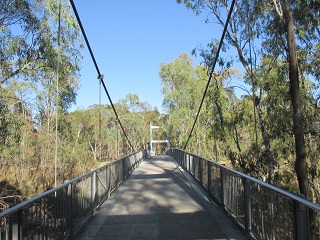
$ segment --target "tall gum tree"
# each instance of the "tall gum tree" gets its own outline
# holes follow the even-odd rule
[[[258,59],[261,54],[259,48],[259,44],[254,43],[255,37],[261,35],[261,26],[257,24],[260,11],[257,11],[256,5],[250,1],[237,1],[235,9],[231,16],[229,24],[227,29],[225,42],[224,46],[227,51],[231,45],[236,51],[238,60],[242,65],[247,76],[247,82],[251,87],[252,93],[250,97],[253,103],[255,139],[253,144],[255,144],[257,149],[264,149],[264,156],[269,159],[266,168],[268,168],[267,177],[261,176],[271,182],[272,182],[274,176],[276,161],[273,155],[273,151],[271,146],[270,137],[267,130],[262,108],[261,105],[261,92],[257,86],[256,71],[258,67]],[[184,3],[186,7],[191,9],[197,14],[205,12],[207,13],[206,23],[216,23],[223,27],[224,27],[226,22],[225,19],[229,11],[230,1],[222,0],[177,0],[178,3]],[[201,49],[201,54],[204,58],[207,66],[210,68],[217,43],[216,41],[212,41],[208,46],[211,50],[206,53]],[[262,165],[263,159],[260,159],[261,154],[257,154],[258,166]],[[261,134],[263,148],[259,147],[259,134]],[[232,64],[232,61],[228,63],[224,60],[219,62],[227,66]],[[260,170],[260,174],[264,174]]]
[[[312,196],[311,189],[308,182],[307,167],[307,156],[305,142],[306,125],[304,122],[304,117],[305,101],[301,100],[305,97],[301,88],[305,84],[301,81],[307,65],[306,60],[302,58],[304,52],[308,52],[312,51],[314,43],[317,41],[315,37],[319,28],[319,23],[315,23],[313,20],[309,21],[308,18],[310,18],[309,13],[302,13],[300,8],[306,5],[300,1],[295,2],[287,0],[274,0],[273,4],[280,21],[276,22],[276,16],[274,16],[274,25],[278,32],[279,46],[285,50],[286,54],[286,59],[288,66],[288,70],[290,90],[290,94],[292,106],[292,112],[293,130],[295,145],[295,169],[299,185],[300,193],[304,194],[308,200],[313,201]],[[312,11],[312,0],[309,7]],[[310,26],[315,33],[315,34],[310,31]],[[297,45],[297,38],[299,41],[300,46]],[[299,20],[295,21],[295,16]],[[269,24],[269,33],[271,28]],[[315,15],[314,18],[318,18]],[[307,10],[306,8],[303,12]]]
[[[201,78],[201,74],[199,71],[200,66],[193,68],[193,60],[187,53],[183,53],[173,61],[167,64],[161,64],[159,74],[163,87],[161,91],[164,95],[163,107],[169,115],[167,124],[168,126],[168,131],[172,140],[172,145],[178,147],[182,147],[186,140],[192,125],[192,122],[196,113],[197,106],[200,102],[201,94],[204,90],[205,78]],[[201,72],[205,74],[205,69]]]
[[[298,179],[300,192],[305,195],[307,199],[311,200],[311,192],[309,187],[307,175],[306,156],[304,133],[304,128],[302,116],[302,109],[299,84],[299,74],[298,65],[297,48],[295,34],[295,27],[294,23],[291,9],[288,0],[281,0],[281,4],[284,22],[286,30],[287,46],[287,58],[289,66],[290,93],[291,97],[293,114],[293,129],[295,141],[295,150],[296,154],[295,169]]]
[[[67,0],[61,0],[62,6],[61,11],[62,15],[60,32],[61,40],[60,50],[57,43],[59,10],[59,1],[53,0],[2,0],[0,10],[0,101],[6,111],[3,116],[0,127],[1,134],[6,132],[8,119],[12,116],[16,116],[12,119],[18,119],[20,108],[25,116],[26,109],[33,107],[28,112],[28,118],[24,118],[23,127],[32,124],[27,132],[18,122],[10,122],[15,132],[14,136],[24,131],[21,139],[26,139],[26,133],[34,144],[33,154],[28,154],[34,165],[46,165],[46,171],[42,178],[35,176],[29,178],[45,182],[44,190],[53,184],[46,179],[52,179],[52,165],[53,133],[54,127],[52,122],[55,112],[55,102],[59,101],[59,113],[66,113],[75,100],[78,83],[78,77],[81,43],[79,30]],[[10,140],[10,145],[0,146],[1,158],[6,159],[18,159],[21,153],[26,153],[24,145],[27,140],[22,141],[16,143]],[[55,88],[56,73],[59,59],[59,93],[57,94]],[[16,149],[15,154],[3,154],[2,148],[6,153],[10,149]],[[22,87],[29,83],[32,87],[21,91]],[[31,175],[40,175],[41,171],[36,171]],[[32,99],[23,96],[32,95]],[[21,184],[22,179],[20,178],[17,184]]]
[[[226,36],[227,42],[235,47],[240,61],[243,65],[251,80],[252,89],[254,96],[254,102],[257,110],[260,128],[263,140],[263,144],[267,151],[270,141],[268,145],[268,133],[264,134],[264,124],[260,116],[264,116],[259,111],[260,103],[260,95],[255,93],[257,91],[255,77],[255,68],[259,66],[255,62],[255,58],[258,54],[272,56],[275,62],[279,57],[287,63],[288,81],[289,81],[292,110],[293,131],[295,143],[295,167],[296,174],[299,184],[299,191],[305,195],[307,199],[312,200],[311,192],[308,183],[307,155],[305,145],[305,135],[306,130],[304,124],[305,97],[300,89],[304,84],[302,76],[305,74],[311,74],[315,79],[319,79],[318,71],[312,65],[317,62],[316,58],[318,51],[320,31],[319,30],[319,1],[309,0],[305,1],[277,0],[266,0],[262,1],[252,0],[243,0],[237,2],[237,6],[232,18],[239,20],[230,23],[229,32]],[[216,16],[216,21],[220,24],[224,22],[220,16],[229,9],[222,10],[217,7],[222,6],[227,6],[230,1],[218,0],[178,0],[179,3],[183,2],[187,7],[198,13],[205,10],[209,10],[209,14]],[[255,39],[260,39],[261,44],[259,49],[252,46]],[[271,160],[270,163],[270,175],[275,162]]]

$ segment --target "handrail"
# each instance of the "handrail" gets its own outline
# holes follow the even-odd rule
[[[13,207],[1,213],[0,214],[0,218],[2,218],[15,212],[22,208],[23,208],[37,201],[37,200],[46,196],[57,191],[58,190],[62,189],[73,183],[75,183],[79,181],[85,177],[90,175],[94,173],[95,172],[99,171],[104,168],[114,164],[119,161],[128,157],[135,154],[130,154],[118,159],[115,160],[115,161],[108,163],[105,165],[90,171],[71,180],[69,180],[64,183],[60,185],[55,188],[49,190],[40,194]]]
[[[286,191],[267,183],[253,177],[246,174],[230,168],[224,165],[207,158],[201,156],[196,154],[185,151],[186,150],[176,149],[179,150],[184,151],[189,154],[210,162],[233,173],[245,178],[251,181],[259,184],[281,194],[290,198],[302,204],[306,205],[306,206],[315,210],[320,211],[320,205],[309,201],[299,196]]]
[[[207,158],[180,149],[172,148],[167,151],[167,154],[171,156],[176,160],[178,164],[191,174],[205,189],[215,202],[223,208],[229,215],[233,217],[246,232],[257,239],[310,239],[319,239],[320,235],[320,205],[311,202],[299,196],[286,191],[245,174],[232,169]]]
[[[57,187],[47,191],[17,205],[1,213],[0,214],[0,240],[5,239],[23,239],[23,237],[29,238],[60,239],[72,239],[74,234],[80,229],[101,205],[121,183],[124,179],[128,177],[131,173],[143,160],[147,152],[143,150],[123,157],[66,182]]]

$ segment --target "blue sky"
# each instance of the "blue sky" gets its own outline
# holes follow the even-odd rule
[[[186,9],[184,5],[177,4],[175,0],[92,0],[88,1],[82,0],[74,0],[75,4],[101,72],[104,76],[104,80],[113,101],[115,103],[124,98],[130,93],[138,95],[140,100],[149,102],[151,106],[156,107],[162,112],[162,104],[161,83],[158,74],[161,63],[168,63],[172,61],[184,52],[191,54],[192,49],[200,45],[205,46],[213,38],[220,38],[222,30],[216,25],[204,23],[205,16],[197,16],[190,10]],[[83,53],[82,67],[80,81],[81,86],[78,92],[77,104],[71,109],[86,108],[90,105],[99,103],[99,87],[96,71],[87,48],[84,48]],[[102,93],[102,104],[109,104],[106,94]],[[201,58],[195,59],[195,64],[200,64]]]

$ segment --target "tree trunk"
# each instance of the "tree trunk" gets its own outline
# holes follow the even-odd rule
[[[227,154],[230,159],[233,169],[237,169],[237,164],[235,155],[230,146],[226,138],[225,126],[224,119],[220,102],[218,98],[219,88],[218,83],[216,82],[213,87],[217,88],[216,89],[216,91],[214,95],[214,103],[217,109],[220,123],[223,134],[221,135],[223,143],[227,146],[226,147]]]
[[[267,167],[267,182],[271,184],[272,184],[274,179],[276,162],[275,159],[272,154],[270,141],[269,138],[269,137],[265,128],[266,124],[264,120],[262,110],[260,104],[260,97],[257,97],[256,95],[254,102],[255,107],[257,111],[259,121],[260,125],[260,129],[262,134],[263,142],[263,143],[265,147],[264,153],[265,151],[265,159]]]
[[[292,104],[293,112],[293,130],[295,141],[295,153],[296,151],[295,169],[299,185],[299,189],[301,193],[305,195],[306,199],[311,200],[311,196],[307,178],[306,155],[304,133],[304,128],[302,118],[302,109],[300,97],[299,82],[298,64],[297,53],[297,45],[296,47],[294,24],[291,10],[289,4],[286,0],[281,1],[286,30],[287,36],[287,49],[289,68],[290,92]]]
[[[265,148],[265,150],[267,161],[266,163],[268,168],[267,180],[269,184],[273,182],[275,169],[276,161],[272,153],[270,141],[270,137],[269,137],[265,127],[266,125],[263,116],[260,104],[260,98],[256,92],[256,81],[253,76],[254,75],[251,69],[250,69],[248,61],[246,60],[242,49],[237,40],[233,39],[229,33],[229,39],[230,37],[232,43],[235,47],[237,50],[238,56],[241,62],[247,73],[250,77],[252,85],[252,95],[253,93],[252,99],[254,106],[254,112],[255,130],[256,144],[257,142],[258,135],[256,125],[257,125],[257,121],[255,111],[257,111],[258,115],[258,121],[260,128],[261,133],[263,140],[263,144]],[[258,161],[258,170],[259,174],[263,175],[263,171],[261,171],[261,159],[257,159]]]

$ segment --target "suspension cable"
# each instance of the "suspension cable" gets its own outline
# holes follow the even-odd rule
[[[211,70],[209,76],[205,90],[200,104],[196,117],[189,135],[186,143],[184,147],[184,150],[186,150],[186,148],[191,137],[197,121],[204,102],[204,100],[206,96],[214,71],[219,55],[225,36],[229,22],[231,17],[236,0],[233,0],[231,4],[229,12],[227,18],[224,28],[219,44]]]
[[[103,87],[111,105],[114,113],[119,124],[129,144],[133,152],[135,152],[135,150],[132,145],[122,124],[115,108],[109,93],[104,82],[103,77],[103,76],[100,71],[89,42],[82,24],[76,8],[73,0],[70,0],[70,2],[72,6],[74,12],[84,38],[89,51],[93,62],[95,66],[96,70],[98,74],[98,78],[100,81]]]
[[[59,72],[61,57],[61,0],[59,1],[58,20],[58,25],[57,38],[58,56],[56,68],[56,107],[55,129],[55,154],[54,173],[54,187],[57,187],[57,177],[58,173],[57,169],[58,165],[58,127],[59,101]]]

